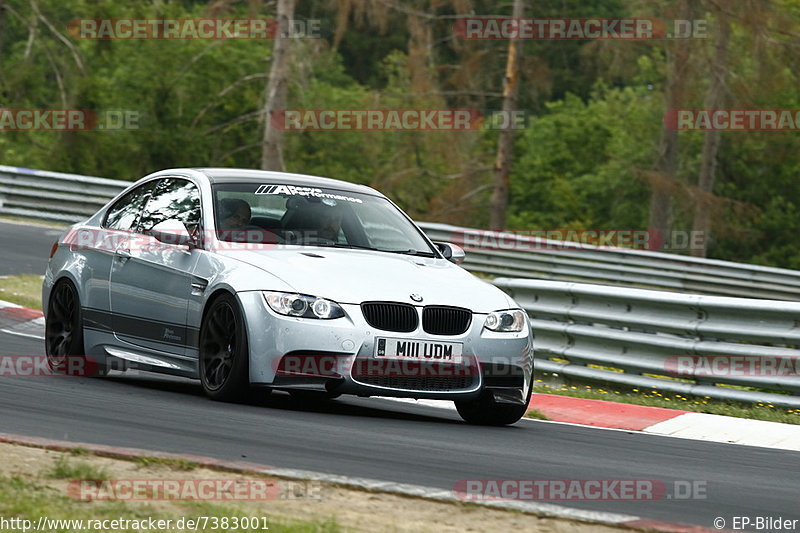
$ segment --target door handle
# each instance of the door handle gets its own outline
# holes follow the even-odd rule
[[[131,257],[131,253],[129,249],[127,249],[121,248],[117,250],[116,254],[119,261],[124,263],[124,262],[128,261]]]
[[[203,294],[208,285],[208,280],[200,278],[194,278],[191,283],[192,294],[198,296]]]

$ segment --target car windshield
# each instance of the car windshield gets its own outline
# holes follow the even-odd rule
[[[213,186],[215,218],[218,239],[225,241],[255,243],[271,243],[292,246],[323,246],[372,250],[433,257],[437,255],[417,228],[389,201],[383,197],[325,188],[298,186],[275,183],[226,183]]]

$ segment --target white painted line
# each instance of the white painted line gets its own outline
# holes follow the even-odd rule
[[[310,480],[357,487],[365,489],[424,498],[433,500],[449,502],[471,503],[483,506],[525,512],[543,516],[606,524],[620,524],[626,522],[641,520],[641,517],[629,515],[577,509],[549,503],[522,501],[497,501],[463,500],[458,498],[452,490],[439,489],[417,485],[388,482],[372,479],[321,473],[310,471],[279,468],[262,469],[263,474],[284,478]]]
[[[800,425],[785,424],[776,422],[746,419],[699,413],[688,413],[646,428],[645,432],[652,434],[675,436],[709,441],[800,451]]]
[[[15,336],[18,336],[27,338],[31,338],[39,340],[45,340],[45,337],[43,336],[31,334],[19,332],[7,329],[0,329],[0,332]]]
[[[521,421],[549,424],[556,424],[597,430],[617,432],[629,434],[642,434],[662,437],[711,442],[725,444],[743,445],[800,452],[800,425],[786,424],[699,413],[686,413],[666,421],[657,423],[641,431],[628,429],[603,427],[577,423],[527,418],[522,418]],[[454,405],[451,401],[435,400],[422,400],[388,397],[374,397],[385,400],[440,409],[456,410]]]
[[[17,331],[20,329],[26,329],[35,330],[39,329],[44,330],[45,322],[43,317],[38,317],[15,325],[14,329],[8,329],[6,328],[0,329],[0,332],[15,336],[37,339],[38,340],[46,340],[43,335],[21,331]],[[0,300],[0,309],[7,308],[22,308],[22,306],[9,302]]]

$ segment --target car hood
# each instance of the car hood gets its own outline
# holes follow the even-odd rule
[[[414,304],[411,293],[423,297],[419,305],[446,305],[463,307],[481,313],[517,306],[505,293],[446,260],[353,249],[307,248],[302,249],[278,248],[267,250],[233,250],[217,251],[220,255],[238,260],[261,269],[279,278],[299,293],[327,298],[340,303],[359,304],[365,301],[394,301]],[[273,288],[265,286],[264,291]]]

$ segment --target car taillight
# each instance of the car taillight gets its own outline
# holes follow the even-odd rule
[[[50,253],[50,260],[54,256],[58,248],[59,244],[59,243],[57,240],[52,246]]]

